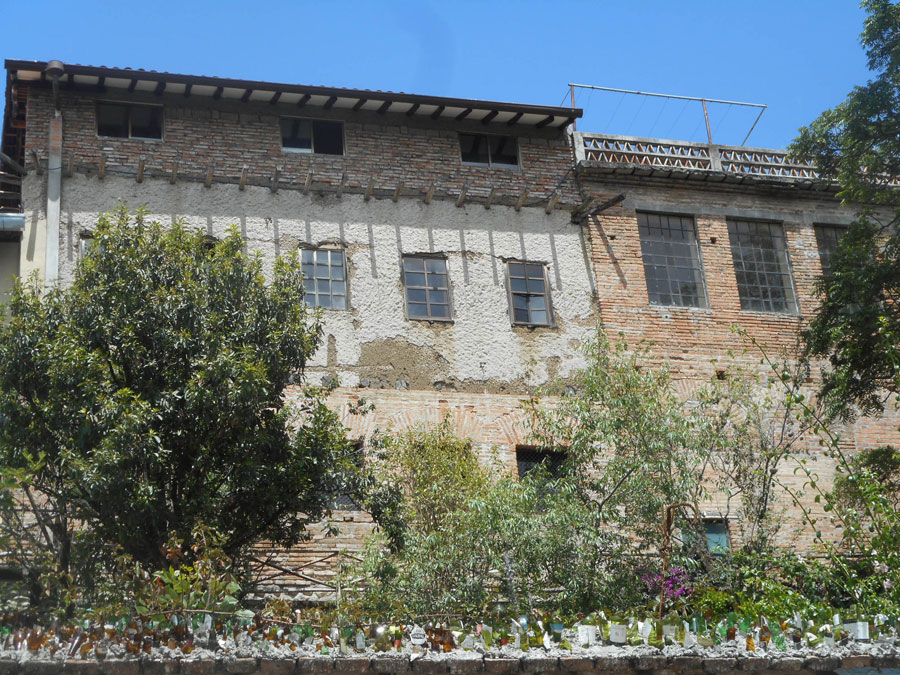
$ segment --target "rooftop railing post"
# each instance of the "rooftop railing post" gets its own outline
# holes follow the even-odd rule
[[[584,161],[586,157],[585,150],[585,141],[582,132],[573,131],[572,137],[576,164]]]
[[[714,171],[723,171],[719,149],[720,146],[716,145],[710,144],[709,149],[710,169]]]

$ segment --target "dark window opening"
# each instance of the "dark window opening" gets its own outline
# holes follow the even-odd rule
[[[304,301],[311,306],[342,310],[347,309],[347,278],[344,251],[340,249],[316,248],[318,249],[302,249],[301,254],[301,262],[304,279]]]
[[[823,276],[826,277],[830,275],[831,271],[831,259],[839,244],[840,240],[846,232],[848,228],[841,226],[816,224],[814,228]]]
[[[536,325],[552,325],[552,315],[549,290],[546,282],[545,269],[543,263],[507,262],[508,283],[512,313],[513,324]]]
[[[638,212],[639,232],[648,297],[651,304],[688,307],[705,307],[706,303],[697,235],[693,219],[685,216],[644,213]]]
[[[495,166],[518,166],[518,152],[517,141],[515,137],[460,133],[459,138],[462,163]]]
[[[561,477],[565,456],[563,452],[527,446],[518,446],[516,450],[517,471],[520,478],[525,476],[542,467],[551,479],[557,479]]]
[[[329,510],[335,511],[339,510],[344,511],[359,511],[363,510],[361,506],[349,492],[340,492],[329,499],[328,506]],[[357,440],[352,442],[352,456],[351,460],[358,470],[362,470],[364,466],[365,461],[364,440]]]
[[[742,310],[749,310],[778,313],[795,313],[796,308],[785,236],[782,226],[776,223],[728,219],[728,229],[736,278]]]
[[[163,114],[161,106],[139,105],[133,104],[97,103],[97,132],[99,136],[122,138],[151,139],[162,139],[163,119]]]
[[[283,149],[318,154],[343,155],[343,124],[339,122],[293,118],[282,118],[280,122]]]
[[[446,259],[441,258],[413,256],[403,256],[403,281],[405,289],[407,316],[411,319],[427,319],[450,320],[450,303],[449,284]]]

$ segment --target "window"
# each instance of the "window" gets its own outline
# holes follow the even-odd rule
[[[403,281],[405,289],[407,316],[411,319],[427,319],[450,320],[450,305],[449,286],[446,260],[438,257],[412,256],[403,256]]]
[[[347,296],[346,271],[344,251],[339,249],[318,248],[314,249],[304,248],[301,252],[301,262],[304,279],[303,283],[305,292],[304,299],[308,305],[330,309],[347,309]]]
[[[703,528],[708,552],[717,555],[725,554],[730,549],[728,526],[726,520],[713,519],[703,521]]]
[[[77,254],[79,259],[85,257],[91,249],[95,247],[97,242],[94,238],[93,232],[85,230],[80,233],[78,243],[78,250]]]
[[[97,132],[99,136],[142,139],[162,139],[163,121],[162,106],[109,103],[97,103],[96,115],[97,119]]]
[[[697,235],[693,219],[686,216],[645,213],[639,212],[637,216],[644,269],[648,295],[651,304],[690,307],[702,307],[706,304]]]
[[[518,151],[516,137],[491,135],[460,133],[459,137],[462,163],[467,164],[492,166],[518,166]]]
[[[828,276],[831,271],[831,257],[836,250],[840,240],[846,232],[847,228],[842,226],[815,224],[814,229],[819,253],[823,276]]]
[[[513,324],[534,325],[552,325],[552,311],[548,286],[547,287],[544,263],[522,262],[509,261],[507,265],[508,284]]]
[[[728,229],[741,305],[741,309],[768,312],[794,313],[796,309],[785,238],[782,226],[776,223],[742,220],[728,220]]]
[[[331,496],[328,501],[328,508],[333,511],[358,511],[362,510],[360,506],[349,491],[342,491]],[[362,471],[364,467],[365,463],[364,441],[360,440],[352,441],[352,447],[350,461],[358,471]]]
[[[565,457],[564,453],[548,449],[529,446],[517,446],[516,451],[517,471],[520,478],[525,476],[541,466],[545,469],[548,475],[553,479],[559,478],[562,474],[562,468]]]
[[[341,122],[295,118],[282,118],[280,122],[283,150],[294,152],[302,152],[333,155],[343,155],[344,148],[343,137],[343,126]]]

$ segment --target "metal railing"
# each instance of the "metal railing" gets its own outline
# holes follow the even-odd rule
[[[575,132],[576,160],[661,169],[720,172],[740,175],[806,179],[815,179],[819,176],[811,165],[790,161],[786,152],[782,151],[679,141],[583,133]]]

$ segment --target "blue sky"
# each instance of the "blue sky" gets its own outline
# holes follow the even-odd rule
[[[191,2],[5,1],[3,58],[48,60],[294,83],[375,89],[553,105],[567,103],[568,82],[673,94],[764,103],[769,105],[747,146],[785,148],[800,127],[824,109],[840,102],[851,88],[870,77],[858,41],[864,14],[852,0],[603,0],[566,2],[443,0],[279,2]],[[578,90],[575,103],[586,110],[578,130],[701,141],[707,139],[700,104]],[[710,105],[714,142],[739,145],[757,113],[732,106]]]

